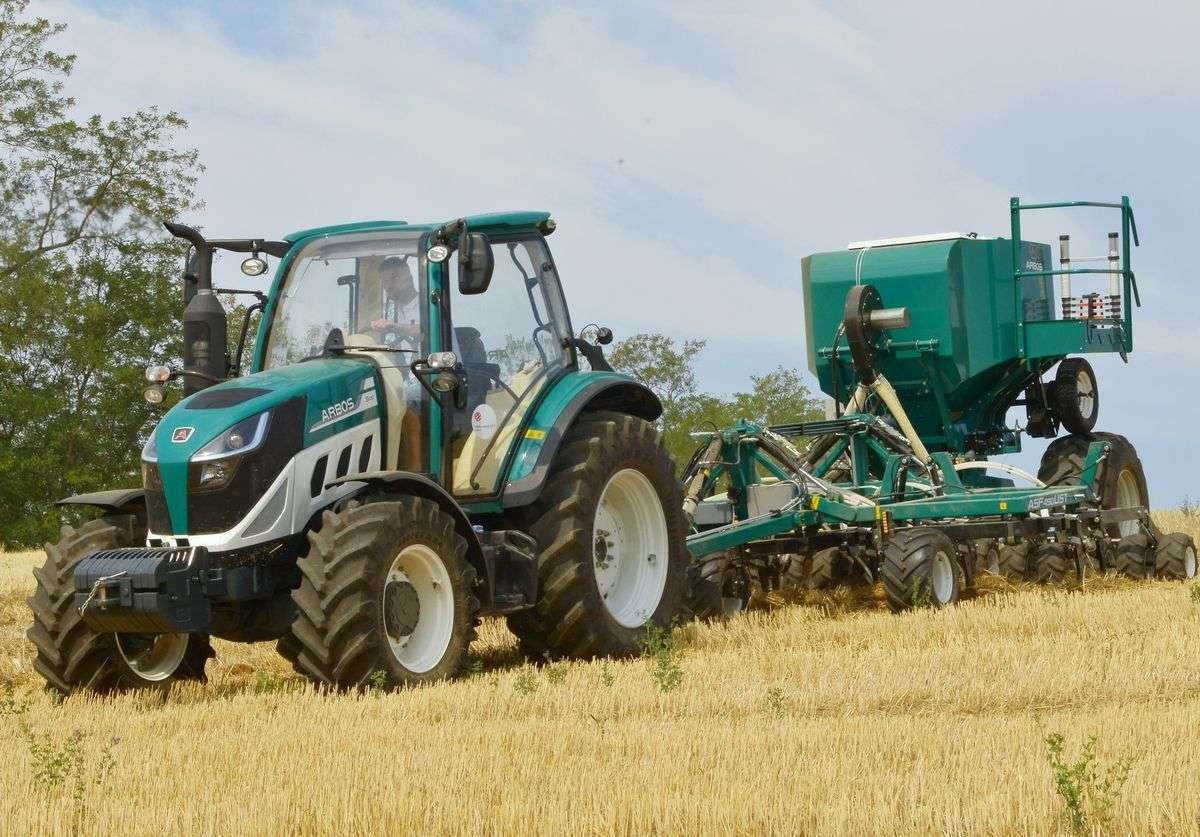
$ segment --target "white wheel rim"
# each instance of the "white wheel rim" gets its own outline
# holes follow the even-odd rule
[[[609,479],[602,492],[596,509],[592,539],[593,567],[598,588],[606,608],[617,622],[625,627],[638,628],[651,618],[657,609],[666,585],[669,560],[667,523],[657,492],[644,474],[634,469],[622,469]]]
[[[184,633],[154,635],[146,647],[136,647],[132,637],[115,634],[117,648],[122,658],[133,673],[143,680],[150,682],[161,682],[172,676],[182,662],[187,652],[189,635]],[[140,637],[137,645],[141,646]]]
[[[1185,579],[1191,579],[1195,577],[1197,569],[1197,562],[1195,549],[1190,546],[1186,548],[1184,556],[1184,575]]]
[[[1080,414],[1084,419],[1088,419],[1092,416],[1095,406],[1095,385],[1093,380],[1086,370],[1080,368],[1077,372],[1076,383]]]
[[[954,569],[950,557],[944,552],[939,551],[933,559],[930,578],[934,602],[939,605],[944,605],[951,601],[954,589]]]
[[[1132,471],[1123,469],[1118,476],[1116,491],[1116,503],[1118,508],[1130,508],[1142,505],[1143,500],[1138,485],[1137,480]],[[1139,531],[1139,524],[1136,519],[1123,521],[1118,524],[1119,532],[1122,537],[1136,535]]]
[[[391,653],[406,670],[418,674],[432,670],[442,660],[449,646],[454,626],[454,594],[447,569],[437,553],[424,544],[413,544],[404,548],[394,560],[385,579],[381,605],[381,617]]]

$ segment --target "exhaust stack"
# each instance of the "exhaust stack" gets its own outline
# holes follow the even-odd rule
[[[194,250],[188,260],[184,280],[184,295],[186,303],[183,315],[183,364],[185,373],[183,382],[185,395],[190,395],[228,377],[227,334],[227,315],[213,290],[212,279],[213,249],[198,230],[185,225],[167,222],[163,225],[173,236],[190,242]],[[192,281],[196,282],[194,292],[189,286]]]

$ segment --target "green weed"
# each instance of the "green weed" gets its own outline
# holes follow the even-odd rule
[[[648,622],[643,654],[651,661],[651,674],[661,692],[666,693],[678,687],[684,678],[681,665],[682,649],[682,633],[677,629],[665,629]]]
[[[1131,758],[1123,758],[1108,766],[1101,765],[1095,753],[1096,735],[1089,736],[1083,744],[1075,761],[1068,761],[1064,753],[1064,736],[1054,733],[1045,736],[1044,741],[1056,791],[1064,804],[1066,821],[1072,832],[1079,835],[1102,829],[1111,821],[1112,810],[1129,775],[1133,762]]]

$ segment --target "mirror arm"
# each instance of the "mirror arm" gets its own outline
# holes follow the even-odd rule
[[[242,373],[242,360],[251,317],[254,313],[259,312],[263,309],[265,301],[265,297],[258,293],[259,301],[253,304],[246,309],[244,314],[235,357],[235,364],[233,369],[234,375],[240,377]]]

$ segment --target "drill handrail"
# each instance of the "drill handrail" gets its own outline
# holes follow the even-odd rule
[[[1083,201],[1066,201],[1022,204],[1019,197],[1010,197],[1010,214],[1015,318],[1018,335],[1018,352],[1023,358],[1026,354],[1025,332],[1026,318],[1022,303],[1022,279],[1028,277],[1045,277],[1096,274],[1112,275],[1118,272],[1123,278],[1123,315],[1120,324],[1120,342],[1125,352],[1132,350],[1132,301],[1140,307],[1140,297],[1131,263],[1131,239],[1134,246],[1141,246],[1129,196],[1123,195],[1119,202]],[[1120,269],[1072,268],[1056,270],[1023,270],[1021,256],[1022,247],[1020,217],[1022,211],[1083,207],[1120,209],[1122,218]]]

